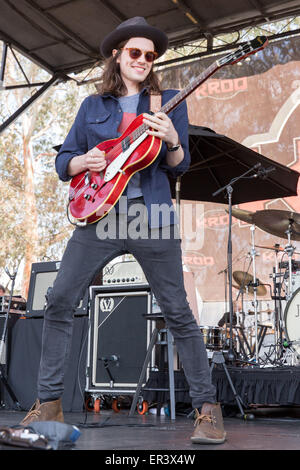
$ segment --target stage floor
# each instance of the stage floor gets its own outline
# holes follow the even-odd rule
[[[65,413],[65,422],[79,427],[81,435],[75,444],[72,451],[86,451],[101,450],[101,461],[106,455],[112,455],[111,451],[134,451],[151,450],[171,452],[181,450],[191,455],[197,454],[202,450],[229,450],[233,451],[240,450],[253,450],[257,451],[268,450],[300,450],[300,410],[279,408],[271,409],[258,409],[254,420],[248,421],[233,417],[225,417],[224,421],[227,434],[227,441],[221,445],[197,445],[191,443],[190,436],[193,431],[193,419],[183,416],[176,416],[176,420],[172,421],[169,417],[152,415],[136,415],[132,417],[128,417],[128,409],[121,410],[118,414],[111,410],[104,410],[99,414],[93,412]],[[0,426],[12,426],[19,423],[25,413],[17,411],[0,410]],[[0,444],[0,450],[24,450],[20,448]]]

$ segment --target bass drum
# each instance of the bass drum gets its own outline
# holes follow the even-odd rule
[[[294,293],[290,300],[288,302],[285,309],[284,316],[284,325],[286,337],[288,341],[292,342],[292,347],[300,357],[300,287]]]

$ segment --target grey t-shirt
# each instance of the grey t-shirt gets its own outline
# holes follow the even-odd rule
[[[136,115],[137,111],[138,102],[139,102],[140,93],[130,96],[126,96],[118,98],[123,113],[128,113]],[[128,183],[127,188],[127,195],[128,199],[136,198],[142,196],[142,193],[140,181],[140,172],[136,172],[131,178]]]

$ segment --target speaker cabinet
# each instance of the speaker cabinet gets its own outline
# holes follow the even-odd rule
[[[148,284],[140,285],[108,286],[90,286],[90,322],[88,348],[86,392],[119,393],[131,393],[135,391],[140,375],[150,339],[152,323],[144,316],[151,313],[152,303],[152,294]]]
[[[58,272],[60,265],[60,261],[54,261],[50,262],[45,262],[33,263],[32,265],[28,296],[26,310],[26,316],[38,318],[43,317],[46,304],[46,297],[48,289],[52,287]],[[85,294],[75,312],[75,316],[82,316],[88,314],[88,288]]]

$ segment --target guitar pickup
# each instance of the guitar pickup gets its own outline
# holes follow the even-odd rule
[[[104,180],[105,182],[109,182],[116,174],[120,172],[122,173],[122,167],[133,152],[148,135],[145,131],[144,133],[139,136],[133,143],[129,144],[129,146],[126,151],[122,151],[106,168],[106,171],[104,176]]]
[[[123,139],[121,143],[122,147],[122,151],[125,152],[130,146],[130,139],[131,138],[127,137]]]

